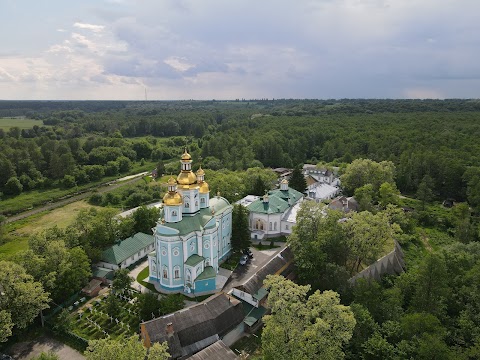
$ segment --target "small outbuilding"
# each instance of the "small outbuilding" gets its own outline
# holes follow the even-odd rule
[[[98,264],[98,267],[116,270],[120,268],[125,268],[147,256],[151,252],[154,250],[154,236],[138,232],[133,236],[119,242],[102,252],[101,260]]]

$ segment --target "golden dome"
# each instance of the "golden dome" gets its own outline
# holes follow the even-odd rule
[[[191,155],[188,153],[186,147],[182,156],[181,155],[181,160],[184,161],[191,161],[192,159]]]
[[[176,185],[177,183],[177,182],[174,178],[172,175],[168,181],[168,185]]]
[[[177,183],[181,185],[190,185],[196,183],[197,178],[196,178],[195,174],[191,171],[183,171],[178,175],[177,179]]]
[[[201,176],[205,175],[205,171],[201,168],[201,165],[196,173],[198,175],[196,176]]]
[[[200,187],[199,192],[202,193],[209,193],[209,186],[207,182],[204,181],[200,183]]]
[[[281,184],[288,184],[288,180],[287,179],[283,179],[281,182]]]
[[[164,195],[163,200],[164,205],[181,205],[182,203],[182,199],[181,195],[175,192],[168,192]]]

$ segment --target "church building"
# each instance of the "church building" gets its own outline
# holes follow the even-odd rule
[[[192,158],[186,149],[181,158],[181,171],[176,180],[172,176],[168,182],[168,190],[163,199],[163,206],[160,219],[153,231],[155,240],[155,251],[149,254],[149,282],[158,284],[160,288],[169,292],[201,293],[216,291],[216,278],[220,264],[230,255],[231,245],[232,205],[224,198],[218,195],[211,198],[208,184],[204,179],[205,172],[201,167],[195,175],[192,170]]]
[[[270,191],[262,197],[258,197],[255,199],[250,198],[251,194],[238,202],[246,207],[249,211],[249,224],[252,238],[260,240],[264,238],[274,237],[291,234],[292,228],[296,223],[296,215],[304,198],[302,193],[288,186],[288,181],[284,178],[280,184],[280,188],[275,190]]]

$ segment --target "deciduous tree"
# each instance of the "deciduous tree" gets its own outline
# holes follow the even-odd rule
[[[340,304],[340,299],[338,294],[332,291],[326,291],[322,293],[318,290],[308,297],[310,286],[300,286],[280,276],[267,276],[264,284],[270,291],[268,302],[272,312],[264,318],[265,325],[262,336],[262,348],[265,359],[285,360],[296,359],[342,359],[345,355],[343,349],[350,339],[355,325],[355,318],[349,307]]]
[[[149,350],[146,349],[139,340],[138,336],[132,336],[124,340],[103,339],[97,340],[90,340],[85,353],[87,360],[164,360],[168,360],[170,356],[168,352],[168,347],[166,343],[155,345]]]

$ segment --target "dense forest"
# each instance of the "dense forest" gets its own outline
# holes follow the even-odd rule
[[[342,166],[357,158],[369,158],[376,161],[389,160],[395,163],[397,188],[403,193],[415,194],[425,175],[432,179],[431,185],[434,195],[441,199],[450,198],[460,201],[468,199],[472,205],[478,206],[480,201],[477,189],[480,185],[480,121],[480,102],[475,100],[240,100],[231,102],[209,101],[145,102],[60,102],[26,102],[0,101],[0,115],[26,116],[42,120],[44,125],[22,130],[14,127],[7,130],[0,129],[0,167],[5,170],[0,174],[0,191],[6,196],[13,196],[30,189],[50,187],[70,187],[128,171],[132,161],[148,160],[166,163],[168,172],[175,172],[179,166],[175,162],[168,168],[168,162],[179,153],[181,146],[187,143],[197,160],[201,157],[203,166],[210,169],[242,170],[253,167],[292,167],[305,162],[325,162]]]

